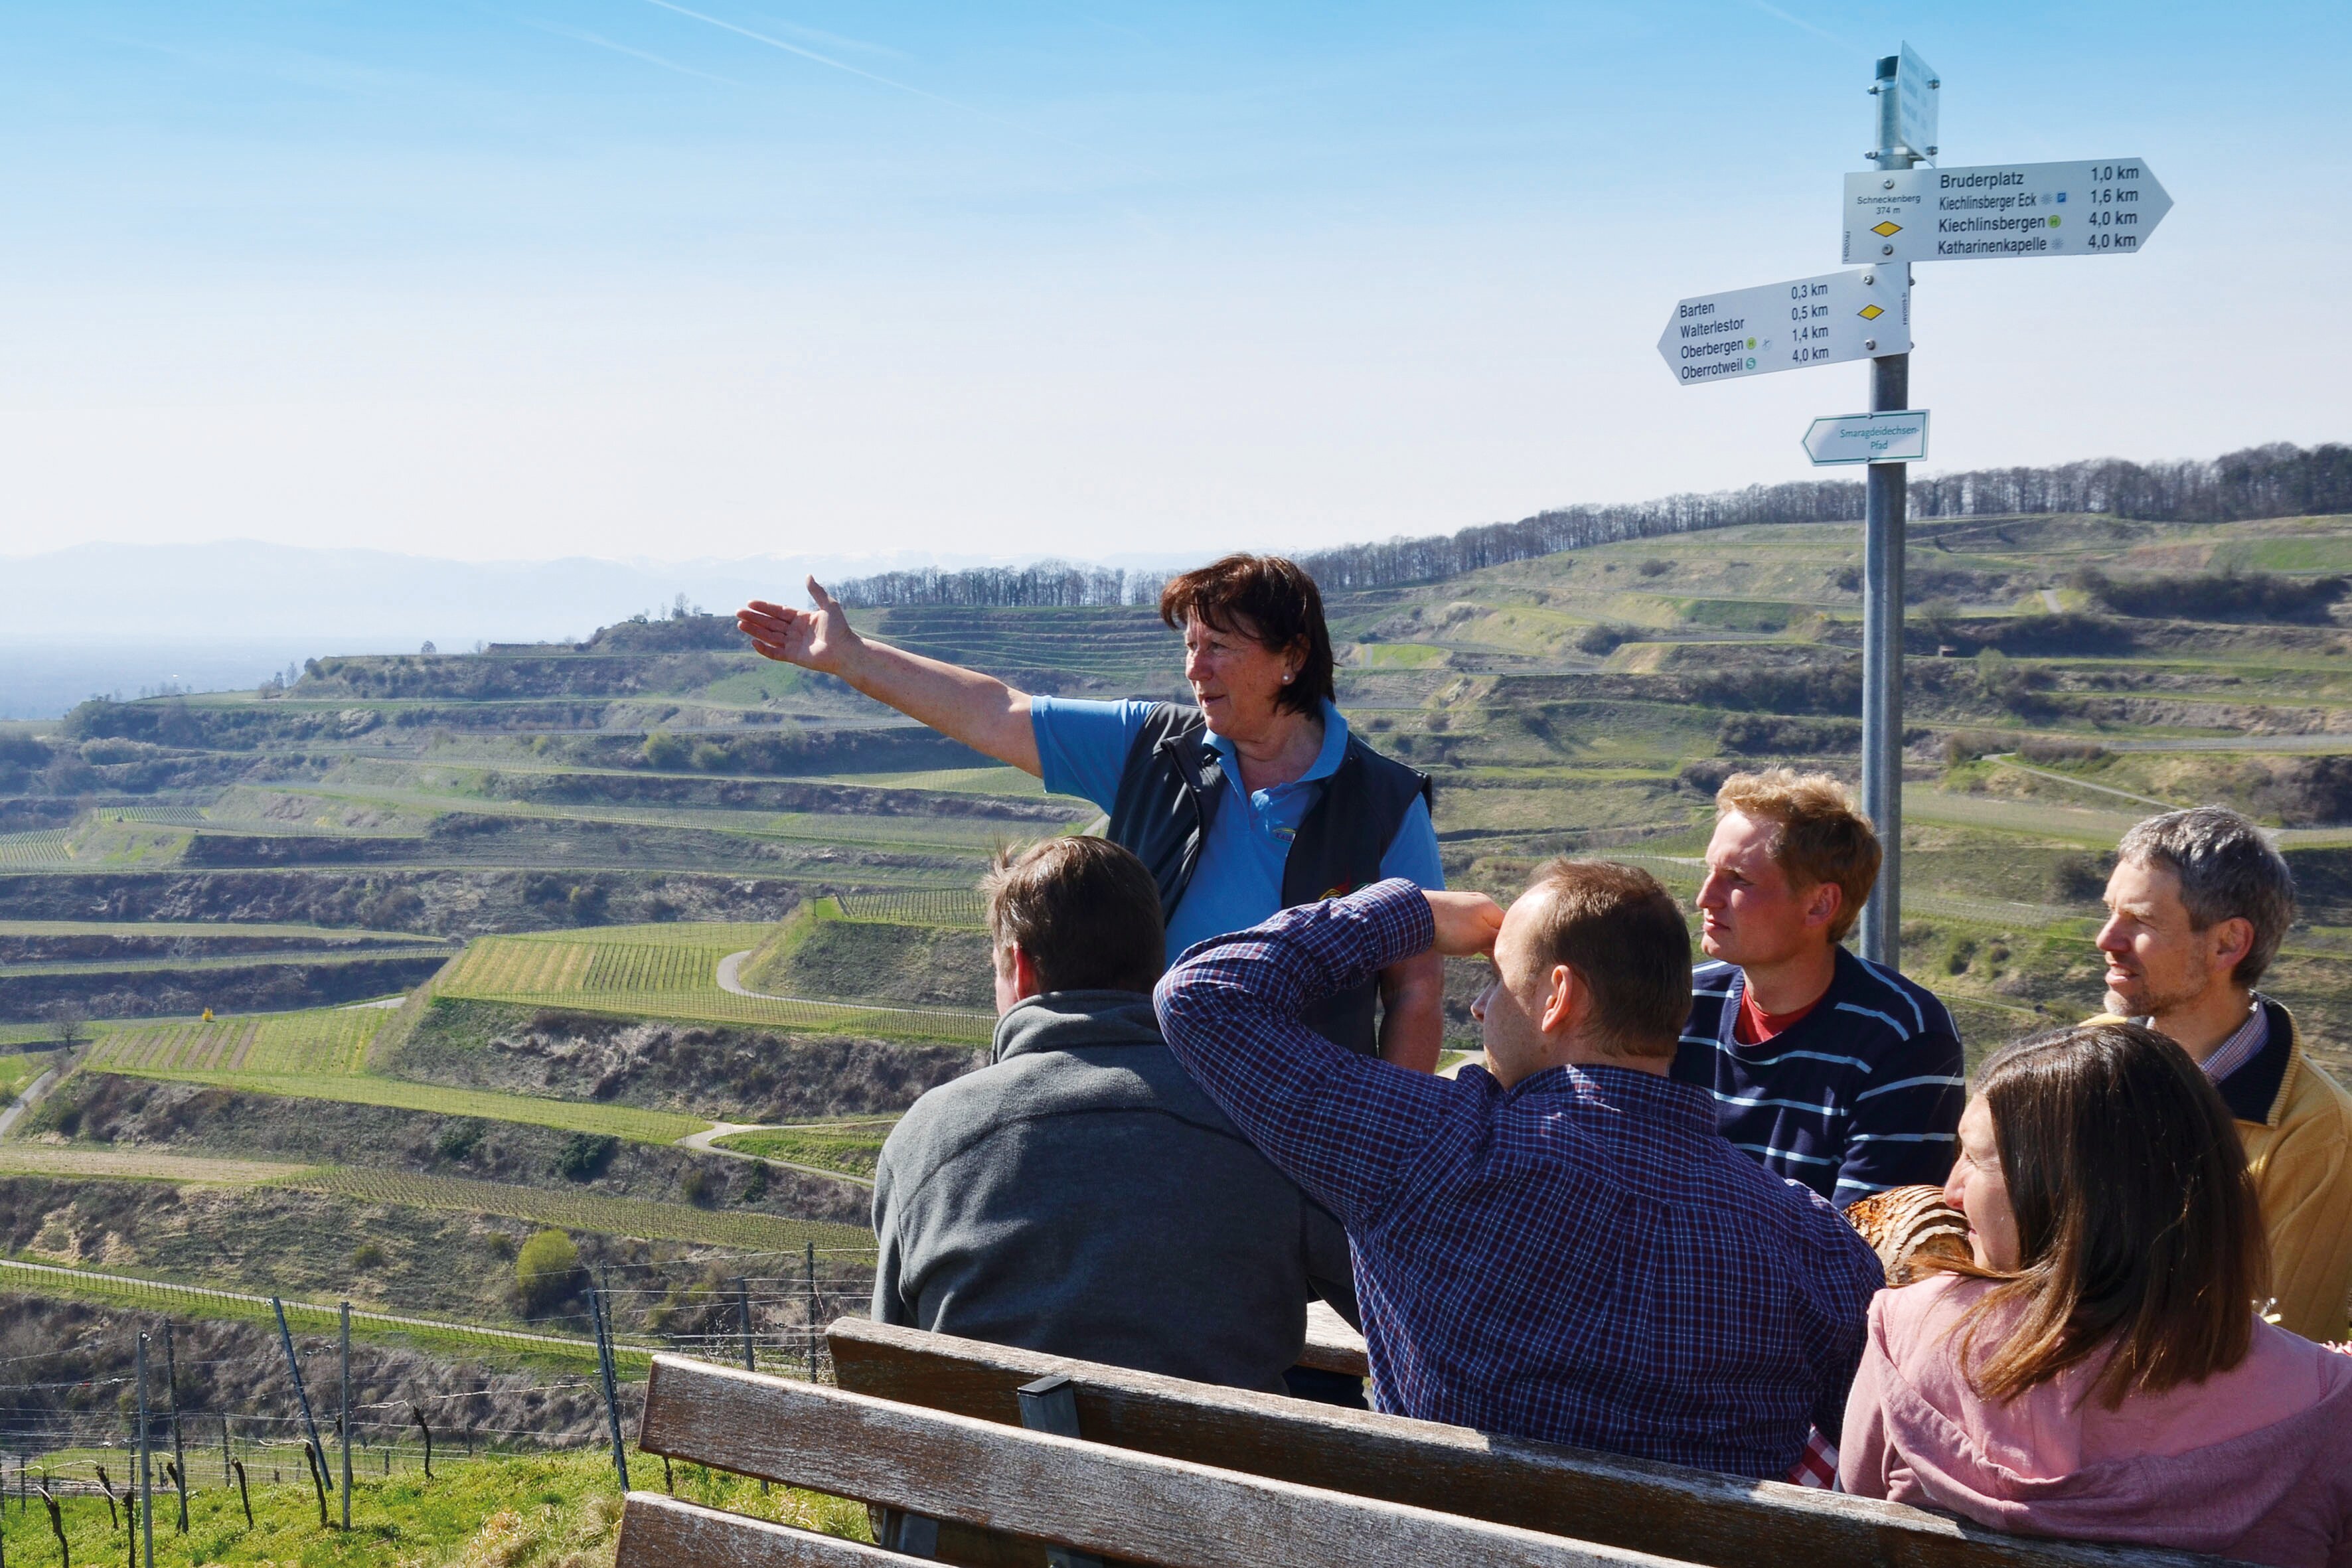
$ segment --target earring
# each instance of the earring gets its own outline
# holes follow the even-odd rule
[[[1294,678],[1291,673],[1286,673],[1282,678],[1283,683],[1286,684],[1291,683]]]

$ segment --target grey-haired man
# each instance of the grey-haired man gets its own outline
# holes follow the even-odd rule
[[[2252,989],[2271,963],[2296,911],[2293,877],[2285,862],[2252,821],[2227,807],[2204,806],[2148,818],[2126,834],[2105,896],[2109,914],[2095,941],[2105,961],[2109,1014],[2140,1022],[2171,1037],[2201,1065],[2232,1111],[2252,1168],[2271,1252],[2273,1291],[2281,1325],[2316,1341],[2344,1340],[2352,1289],[2352,1096],[2308,1058],[2287,1008]]]

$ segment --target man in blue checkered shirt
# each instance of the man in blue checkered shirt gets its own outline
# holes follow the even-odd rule
[[[1759,1166],[1720,1137],[1707,1091],[1667,1077],[1689,1001],[1689,937],[1675,901],[1646,872],[1605,863],[1559,861],[1546,868],[1507,914],[1481,894],[1428,893],[1402,879],[1284,912],[1254,930],[1197,944],[1160,983],[1157,1004],[1170,1049],[1265,1156],[1343,1221],[1350,1240],[1378,1409],[1412,1416],[1759,1478],[1783,1477],[1803,1448],[1810,1426],[1837,1433],[1881,1269],[1874,1253],[1824,1200]],[[1339,1050],[1297,1021],[1307,1005],[1433,946],[1448,956],[1490,953],[1494,978],[1476,1005],[1489,1066],[1436,1079]]]

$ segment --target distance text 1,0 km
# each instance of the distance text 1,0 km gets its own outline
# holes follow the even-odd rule
[[[1847,174],[1843,182],[1843,259],[1854,265],[2137,252],[2172,204],[2144,161],[2134,158]]]

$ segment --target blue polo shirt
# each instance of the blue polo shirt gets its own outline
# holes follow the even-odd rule
[[[1349,731],[1339,710],[1328,700],[1322,704],[1323,744],[1314,763],[1299,781],[1254,792],[1245,791],[1231,740],[1211,731],[1207,739],[1221,755],[1228,797],[1216,810],[1192,878],[1168,926],[1166,952],[1170,962],[1199,941],[1255,927],[1282,909],[1281,885],[1289,847],[1300,824],[1343,759]],[[1129,751],[1154,703],[1137,700],[1110,702],[1031,697],[1033,728],[1047,791],[1087,799],[1107,812],[1111,809]],[[1438,847],[1425,799],[1414,799],[1381,859],[1383,878],[1403,878],[1427,889],[1444,887]]]

